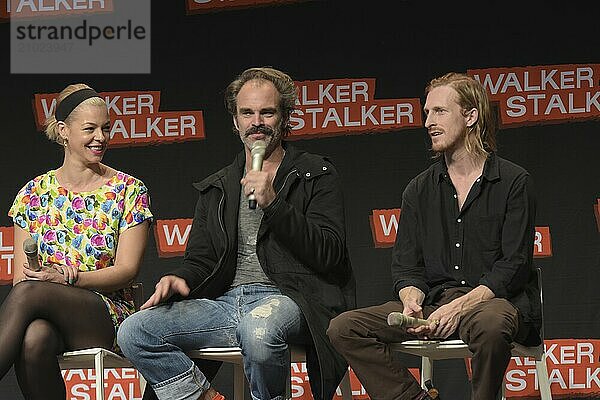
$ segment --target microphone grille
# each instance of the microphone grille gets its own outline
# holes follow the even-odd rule
[[[387,319],[388,325],[393,326],[397,326],[402,327],[406,324],[407,320],[406,316],[400,312],[392,312],[388,315]]]
[[[37,243],[33,238],[29,237],[23,243],[23,251],[28,254],[36,253],[37,251]]]
[[[251,155],[253,156],[258,154],[262,154],[264,155],[266,148],[266,142],[263,140],[257,140],[252,144],[251,151]]]

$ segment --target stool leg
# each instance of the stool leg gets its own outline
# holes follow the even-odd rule
[[[287,376],[286,385],[286,393],[285,398],[290,400],[292,399],[291,386],[292,368],[291,363],[290,363]]]
[[[96,384],[96,400],[104,400],[104,353],[100,350],[95,356],[95,362]]]
[[[421,374],[421,386],[423,389],[427,389],[424,383],[428,380],[432,380],[433,367],[433,363],[431,359],[428,357],[422,357]]]
[[[352,391],[350,379],[350,371],[347,369],[345,374],[340,384],[340,388],[342,397],[343,400],[352,400]]]
[[[243,366],[242,364],[233,364],[234,372],[234,400],[244,400],[244,391],[246,383]]]
[[[138,370],[137,372],[139,377],[140,393],[140,394],[143,399],[143,395],[144,395],[147,382],[143,376]]]
[[[549,377],[546,364],[546,357],[544,353],[540,360],[536,360],[536,369],[540,394],[542,400],[552,400],[552,396],[551,392],[550,387]]]

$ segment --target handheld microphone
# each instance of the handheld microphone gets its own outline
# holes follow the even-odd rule
[[[400,312],[392,312],[387,316],[387,321],[388,325],[393,326],[397,326],[403,328],[412,328],[424,325],[430,325],[431,323],[430,321],[414,317],[407,316]]]
[[[252,171],[261,171],[266,149],[266,142],[262,140],[258,140],[253,143],[251,148],[252,166]],[[257,202],[253,191],[248,197],[249,205],[249,209],[256,209]]]
[[[33,238],[29,237],[23,243],[23,250],[27,258],[27,262],[31,270],[35,271],[39,271],[41,268],[38,257],[38,249],[37,242]]]

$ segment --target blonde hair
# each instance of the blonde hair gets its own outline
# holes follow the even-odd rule
[[[46,120],[44,126],[44,131],[49,140],[53,141],[62,145],[64,141],[59,132],[58,126],[58,122],[55,115],[59,105],[66,97],[73,93],[82,89],[92,89],[87,84],[79,83],[69,85],[59,93],[54,111]],[[103,98],[93,97],[85,100],[74,109],[64,121],[65,124],[69,124],[74,114],[76,114],[81,105],[107,106]]]
[[[465,139],[465,148],[468,153],[477,156],[487,156],[488,152],[496,150],[496,122],[495,117],[487,92],[480,82],[465,74],[452,72],[431,80],[425,90],[426,95],[433,89],[440,86],[448,86],[454,89],[458,95],[456,100],[460,107],[466,112],[474,108],[478,110],[478,118],[475,124],[468,128]],[[442,154],[436,154],[437,157]]]

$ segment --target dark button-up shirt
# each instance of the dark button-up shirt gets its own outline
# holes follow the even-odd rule
[[[485,284],[497,297],[508,299],[518,308],[527,321],[540,322],[539,294],[537,289],[536,274],[532,267],[535,209],[535,202],[531,177],[526,170],[515,164],[491,153],[486,160],[482,175],[476,179],[465,200],[461,210],[458,206],[457,193],[448,173],[443,157],[410,182],[403,193],[401,215],[393,253],[392,272],[395,293],[406,286],[415,286],[426,294],[425,304],[431,304],[439,293],[449,287],[474,287]]]

